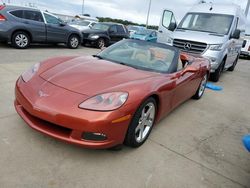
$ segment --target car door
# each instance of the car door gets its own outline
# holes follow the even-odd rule
[[[234,62],[238,55],[238,51],[239,51],[237,47],[238,47],[238,40],[231,37],[235,31],[238,27],[239,18],[237,17],[234,23],[234,24],[231,35],[230,36],[228,47],[228,55],[227,60],[225,66],[227,68],[231,66]]]
[[[46,40],[46,29],[43,17],[40,11],[26,10],[24,10],[23,13],[23,21],[22,21],[26,28],[31,32],[32,36],[33,43],[34,42],[45,42]]]
[[[118,41],[119,41],[118,33],[117,26],[116,25],[112,25],[112,27],[111,25],[108,31],[110,39],[110,43],[112,44]]]
[[[46,13],[44,13],[45,21],[46,19],[47,36],[47,41],[50,42],[66,42],[67,40],[67,36],[68,30],[64,24],[62,24],[62,21],[56,17],[50,14]]]
[[[124,27],[123,25],[117,25],[117,29],[118,33],[117,32],[118,38],[118,40],[122,40],[130,37],[129,36],[129,35],[127,31]]]
[[[199,85],[201,80],[200,75],[200,69],[199,64],[194,64],[196,65],[189,65],[184,68],[180,69],[175,73],[173,75],[174,78],[173,78],[176,82],[176,86],[173,101],[173,105],[172,103],[173,108],[177,107],[179,105],[190,98],[194,95]],[[188,66],[194,66],[194,69],[198,70],[196,71],[189,71],[190,67]]]
[[[177,26],[176,20],[174,15],[172,11],[168,10],[164,10],[162,16],[159,26],[158,33],[157,42],[162,43],[168,44],[172,43],[173,33],[173,32]]]

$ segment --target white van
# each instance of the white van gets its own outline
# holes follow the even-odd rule
[[[250,25],[249,25],[246,30],[245,37],[241,51],[241,55],[244,56],[248,57],[249,59],[250,55]]]
[[[173,11],[168,10],[164,10],[159,27],[158,42],[162,43],[166,43],[177,47],[183,51],[199,54],[210,59],[212,68],[210,79],[216,82],[218,81],[223,70],[226,69],[230,71],[233,71],[237,63],[240,53],[245,33],[245,23],[246,19],[243,12],[239,6],[232,4],[228,5],[222,4],[203,3],[194,6],[184,17],[177,27]]]

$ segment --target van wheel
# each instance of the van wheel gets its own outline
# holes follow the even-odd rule
[[[238,62],[239,56],[240,55],[238,55],[232,66],[228,68],[228,72],[229,71],[233,72]]]
[[[12,44],[15,48],[22,49],[26,49],[30,44],[30,37],[27,33],[23,31],[19,31],[19,32],[14,33],[12,37]]]
[[[78,36],[76,35],[71,35],[69,38],[67,45],[70,49],[77,49],[78,48],[80,44],[80,40]]]
[[[223,60],[223,61],[220,65],[215,72],[210,74],[210,80],[214,82],[218,82],[222,72],[223,72],[225,63],[225,60]]]

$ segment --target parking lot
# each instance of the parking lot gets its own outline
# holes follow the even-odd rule
[[[225,72],[217,84],[223,87],[223,90],[218,92],[207,89],[204,96],[200,101],[190,100],[179,107],[157,125],[154,129],[149,139],[142,147],[135,149],[124,147],[121,151],[99,150],[90,150],[67,144],[41,134],[28,127],[15,111],[13,104],[15,82],[20,74],[35,63],[54,56],[77,55],[92,55],[100,51],[94,48],[82,47],[76,50],[71,50],[61,46],[35,46],[26,50],[19,50],[11,48],[1,43],[0,48],[0,139],[0,187],[5,188],[63,187],[110,187],[168,187],[172,188],[177,187],[229,187],[233,188],[242,187],[250,187],[250,156],[243,147],[241,141],[242,136],[250,132],[250,102],[249,98],[250,90],[250,60],[240,60],[235,72]]]

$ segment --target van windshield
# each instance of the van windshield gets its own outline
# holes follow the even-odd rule
[[[204,13],[188,13],[181,22],[178,27],[178,29],[190,30],[195,31],[206,32],[224,35],[226,35],[229,33],[233,20],[233,16],[229,15],[218,14]]]

